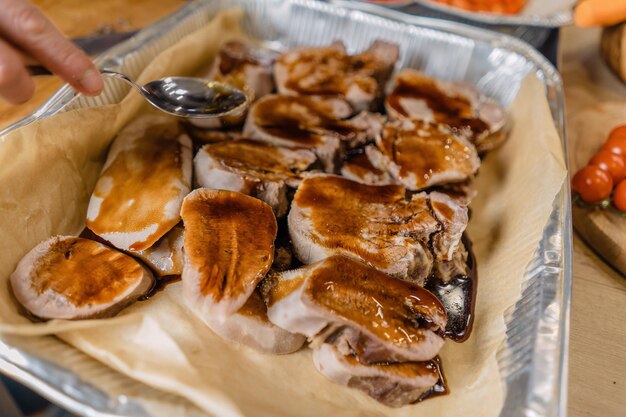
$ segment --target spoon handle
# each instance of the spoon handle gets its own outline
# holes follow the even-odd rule
[[[43,66],[39,65],[27,65],[26,67],[31,76],[40,76],[53,75],[53,73]]]

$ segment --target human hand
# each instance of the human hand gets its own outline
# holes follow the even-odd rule
[[[38,8],[25,0],[0,0],[0,97],[14,104],[23,103],[33,96],[35,85],[26,67],[27,61],[32,58],[63,79],[78,91],[88,95],[98,95],[103,89],[102,77],[90,58],[63,36]]]

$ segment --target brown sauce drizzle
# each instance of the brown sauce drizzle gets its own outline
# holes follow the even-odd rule
[[[454,96],[443,91],[437,86],[437,82],[426,77],[409,72],[399,74],[394,90],[387,97],[387,104],[405,117],[410,117],[402,105],[401,100],[407,98],[423,100],[432,111],[436,122],[445,124],[458,129],[469,127],[474,137],[479,136],[489,129],[489,125],[481,119],[477,118],[470,102],[466,97],[459,95]]]
[[[417,402],[421,402],[428,399],[439,396],[448,395],[450,392],[447,383],[441,359],[439,355],[438,355],[431,361],[436,367],[439,375],[439,379],[433,387],[427,391],[419,398]]]
[[[471,333],[473,326],[478,276],[477,272],[475,256],[473,252],[471,240],[464,233],[462,241],[468,253],[468,260],[467,262],[470,272],[469,276],[461,275],[454,277],[447,283],[433,276],[430,277],[424,287],[437,296],[442,303],[448,316],[448,320],[444,335],[448,338],[458,342],[463,342],[467,340]],[[457,294],[460,292],[463,295],[459,298]]]
[[[152,288],[143,296],[138,299],[138,301],[146,301],[151,298],[158,293],[165,290],[167,286],[181,281],[181,275],[169,275],[167,276],[160,277],[154,281]]]

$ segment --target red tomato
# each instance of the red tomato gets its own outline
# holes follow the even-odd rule
[[[626,180],[622,180],[617,186],[614,191],[613,199],[613,203],[616,208],[620,211],[626,213]]]
[[[617,127],[610,133],[606,142],[603,146],[602,149],[610,151],[610,152],[626,156],[626,125],[622,125]]]
[[[598,203],[606,199],[610,196],[613,186],[613,182],[611,177],[607,172],[596,166],[586,166],[576,173],[572,181],[572,189],[579,194],[583,201],[592,204]]]
[[[624,156],[610,152],[609,150],[603,149],[598,152],[589,162],[589,165],[593,165],[597,166],[610,174],[614,183],[617,183],[626,177],[626,163],[625,154]]]

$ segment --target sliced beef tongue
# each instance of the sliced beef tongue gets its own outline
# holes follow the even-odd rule
[[[255,291],[240,310],[224,320],[220,320],[210,315],[205,316],[204,321],[214,332],[227,339],[232,340],[265,353],[276,354],[286,354],[294,352],[300,349],[306,341],[306,336],[289,332],[271,323],[267,317],[267,309],[259,294]]]
[[[275,65],[275,78],[278,90],[282,94],[328,96],[342,97],[347,100],[356,111],[374,109],[384,89],[385,82],[389,77],[399,55],[399,49],[397,45],[381,41],[376,41],[366,50],[356,55],[349,55],[342,43],[337,42],[325,47],[293,49],[281,55]]]
[[[196,155],[194,161],[195,181],[202,187],[212,189],[222,189],[240,192],[260,199],[272,207],[277,217],[285,216],[288,207],[287,192],[287,186],[296,188],[302,177],[303,172],[316,162],[317,158],[313,152],[303,149],[280,147],[257,141],[245,140],[234,141],[205,145]]]
[[[336,383],[360,390],[376,400],[388,406],[399,407],[420,401],[443,377],[436,361],[374,364],[365,364],[361,362],[353,355],[346,355],[339,351],[335,345],[325,343],[319,348],[313,351],[313,360],[318,371],[332,381]]]
[[[64,236],[55,236],[39,244],[26,254],[10,277],[10,282],[14,295],[21,305],[33,315],[42,319],[81,319],[113,316],[124,308],[149,292],[153,286],[154,280],[152,273],[132,257],[100,243],[83,238]]]
[[[191,308],[202,317],[216,317],[221,320],[238,311],[246,302],[272,265],[277,227],[276,219],[269,205],[257,199],[237,192],[221,190],[196,189],[185,198],[181,212],[185,227],[184,244],[183,293]]]
[[[342,120],[351,115],[352,110],[348,103],[340,99],[320,99],[303,96],[269,95],[258,101],[251,108],[244,129],[244,135],[248,137],[278,146],[306,148],[316,152],[326,172],[334,172],[336,163],[341,150],[345,147],[352,147],[369,139],[373,139],[382,129],[382,118],[378,115],[363,113],[350,120]]]
[[[407,198],[404,188],[397,185],[375,186],[362,184],[340,177],[329,175],[314,175],[303,180],[294,197],[288,217],[289,232],[296,257],[305,264],[313,263],[332,255],[339,254],[358,259],[379,270],[398,278],[414,282],[421,285],[432,272],[433,263],[450,259],[458,246],[459,234],[467,225],[467,208],[441,193],[432,193],[435,197],[425,193],[419,193]],[[430,249],[431,241],[435,246]]]
[[[495,101],[480,94],[475,87],[465,83],[451,83],[433,79],[420,72],[410,69],[404,69],[395,76],[393,91],[387,96],[385,104],[388,115],[393,119],[409,119],[418,120],[428,123],[439,123],[448,125],[453,128],[467,131],[470,140],[481,154],[500,145],[506,138],[506,113],[502,106]]]
[[[141,251],[151,247],[180,221],[180,209],[183,199],[190,192],[192,169],[192,151],[190,138],[183,133],[176,120],[161,116],[143,116],[124,128],[115,139],[97,183],[90,199],[87,213],[86,226],[97,235],[122,250]]]
[[[262,290],[268,309],[268,318],[276,325],[290,332],[302,334],[312,339],[318,338],[321,332],[325,340],[332,339],[334,334],[327,329],[337,329],[345,343],[350,346],[361,362],[368,363],[381,362],[427,361],[435,357],[443,345],[443,339],[439,334],[446,326],[447,317],[442,305],[435,296],[423,288],[392,277],[347,257],[333,256],[317,263],[291,271],[274,274],[263,282]]]
[[[368,155],[373,165],[380,169],[389,171],[392,176],[409,190],[416,191],[439,185],[466,181],[474,176],[480,165],[480,160],[475,148],[465,137],[450,130],[445,126],[405,120],[397,122],[388,123],[384,128],[382,136],[377,141],[377,148],[372,150]]]
[[[275,326],[267,319],[266,307],[255,290],[257,285],[265,276],[272,265],[277,227],[276,220],[270,207],[258,199],[236,192],[220,190],[197,189],[185,199],[181,212],[185,226],[184,243],[183,296],[190,309],[214,331],[224,337],[263,352],[280,354],[293,352],[302,346],[304,338]]]

